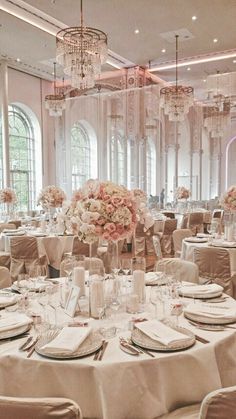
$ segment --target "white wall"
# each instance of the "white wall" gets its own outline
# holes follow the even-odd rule
[[[44,186],[50,184],[55,184],[55,146],[54,123],[54,118],[48,116],[48,112],[45,108],[44,101],[45,96],[51,92],[52,85],[51,83],[34,76],[29,75],[20,71],[8,68],[9,104],[14,103],[25,106],[33,112],[39,123],[41,131],[41,142],[43,155],[42,162],[42,183]],[[38,155],[36,158],[40,158]]]

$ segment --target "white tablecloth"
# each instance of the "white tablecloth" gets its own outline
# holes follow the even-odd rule
[[[208,243],[194,243],[186,242],[184,239],[182,242],[182,247],[181,258],[185,260],[193,262],[194,257],[194,249],[198,247],[204,247],[208,246]],[[223,248],[226,249],[229,253],[230,257],[231,273],[236,272],[236,248]],[[211,248],[219,249],[216,247],[211,246]]]
[[[138,357],[130,356],[120,350],[118,337],[111,339],[102,362],[94,361],[92,356],[75,360],[52,360],[39,356],[35,352],[29,360],[24,352],[18,352],[19,342],[14,341],[0,345],[0,394],[9,396],[46,397],[68,397],[78,402],[82,410],[84,418],[97,419],[153,419],[179,406],[199,402],[209,392],[223,386],[236,385],[236,330],[229,329],[221,332],[209,332],[197,329],[187,323],[186,319],[180,318],[181,323],[199,335],[209,340],[209,344],[196,343],[192,348],[181,352],[171,353],[156,353],[155,358],[151,358],[144,354]],[[229,298],[226,303],[236,308],[236,302]],[[129,332],[122,332],[121,335],[129,335]]]

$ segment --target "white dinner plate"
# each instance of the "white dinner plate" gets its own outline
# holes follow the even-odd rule
[[[26,324],[28,325],[19,326],[6,331],[0,332],[0,340],[9,338],[17,336],[22,334],[29,330],[31,326],[30,324]]]
[[[102,346],[103,340],[102,336],[98,332],[94,332],[90,333],[75,352],[71,354],[66,353],[57,353],[53,354],[52,351],[48,352],[47,349],[43,349],[42,347],[53,340],[58,334],[60,330],[50,331],[48,332],[40,338],[35,347],[35,351],[39,354],[45,357],[56,359],[72,359],[87,356],[95,352]]]
[[[185,335],[186,335],[186,340],[176,341],[167,345],[165,345],[151,338],[145,334],[140,330],[136,328],[132,331],[131,338],[133,342],[137,345],[146,349],[157,351],[166,352],[173,351],[177,351],[186,349],[194,345],[196,340],[194,333],[182,327],[173,327],[172,328],[177,331]]]
[[[184,239],[185,242],[194,243],[204,243],[208,242],[208,239],[203,237],[202,238],[200,237],[188,237]]]

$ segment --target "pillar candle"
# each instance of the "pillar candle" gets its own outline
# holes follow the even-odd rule
[[[84,267],[74,267],[73,272],[73,276],[72,280],[73,284],[79,287],[80,288],[80,292],[79,297],[84,296],[85,294],[85,271]]]
[[[145,272],[141,270],[135,270],[133,273],[133,294],[134,294],[138,295],[140,304],[145,302]]]

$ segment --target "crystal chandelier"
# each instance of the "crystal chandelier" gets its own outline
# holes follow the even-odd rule
[[[193,105],[194,99],[193,93],[194,89],[190,86],[184,86],[178,85],[178,39],[179,35],[175,35],[176,41],[176,78],[175,85],[171,86],[163,87],[160,91],[160,105],[164,110],[165,115],[168,115],[170,121],[184,121],[185,115],[189,112],[189,108]]]
[[[204,122],[204,127],[206,127],[212,138],[222,138],[230,122],[230,102],[226,100],[221,103],[218,100],[217,106],[206,107],[205,109]]]
[[[80,0],[80,26],[67,28],[59,31],[56,37],[56,45],[57,49],[56,54],[56,61],[63,66],[64,73],[70,77],[72,86],[79,89],[85,89],[92,88],[95,84],[95,78],[101,74],[101,65],[106,62],[108,50],[107,45],[107,37],[105,33],[97,29],[89,27],[85,27],[83,21],[83,9],[82,0]]]
[[[51,116],[58,117],[62,116],[62,113],[66,106],[66,103],[64,94],[57,92],[56,81],[56,63],[54,63],[54,94],[48,95],[45,98],[45,108],[50,111],[49,112],[50,117]]]

